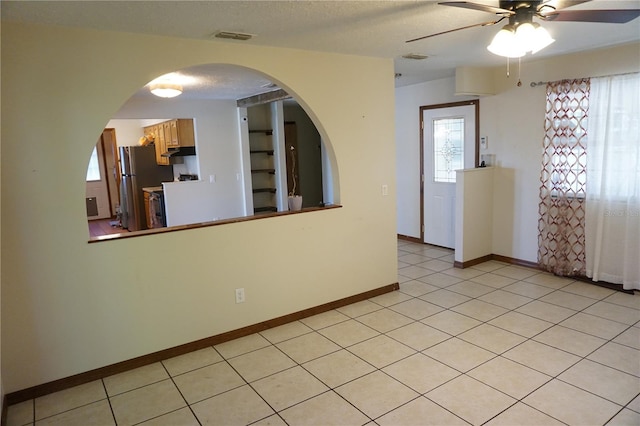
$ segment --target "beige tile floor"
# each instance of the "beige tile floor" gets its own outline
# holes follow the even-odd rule
[[[483,425],[640,425],[640,294],[630,295],[528,269],[491,261],[463,270],[451,268],[453,252],[399,240],[398,258],[400,290],[269,330],[9,407],[7,425],[248,425]]]

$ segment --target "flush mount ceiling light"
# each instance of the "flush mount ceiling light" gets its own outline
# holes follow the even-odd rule
[[[165,82],[159,82],[150,84],[150,89],[151,93],[159,97],[166,98],[172,98],[177,96],[181,94],[183,90],[181,85],[175,83]]]
[[[531,22],[524,22],[515,25],[509,24],[504,26],[494,37],[491,43],[487,48],[491,53],[501,56],[511,58],[518,58],[530,53],[534,54],[546,47],[555,41],[545,29],[537,23]]]

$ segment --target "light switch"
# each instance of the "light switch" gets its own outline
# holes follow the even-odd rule
[[[388,185],[384,184],[385,185],[382,185],[381,189],[383,197],[384,196],[388,196]]]
[[[487,136],[484,136],[480,137],[480,148],[483,149],[487,149],[488,147],[488,138]]]
[[[213,174],[209,176],[210,183],[215,183],[216,181],[216,176],[217,175]]]

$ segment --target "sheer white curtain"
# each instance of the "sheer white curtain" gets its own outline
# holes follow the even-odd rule
[[[622,285],[626,289],[640,289],[640,73],[592,79],[589,101],[585,235],[587,276],[596,281],[601,280]]]

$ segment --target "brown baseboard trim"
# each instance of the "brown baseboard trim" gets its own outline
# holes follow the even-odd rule
[[[397,238],[401,240],[403,240],[416,243],[423,244],[423,242],[418,238],[404,235],[400,234],[397,234]]]
[[[472,266],[488,261],[493,260],[511,264],[519,266],[522,266],[542,270],[537,263],[494,254],[490,254],[474,259],[463,262],[454,261],[454,267],[460,268],[464,268]]]
[[[491,260],[499,261],[505,263],[536,269],[544,272],[544,269],[540,267],[538,263],[513,258],[500,255],[492,254],[464,262],[454,261],[454,267],[459,268],[465,268]],[[621,284],[614,284],[603,281],[593,281],[592,279],[585,276],[574,275],[566,277],[605,288],[629,294],[634,294],[634,290],[625,290]]]
[[[493,259],[493,255],[487,255],[482,257],[474,259],[464,262],[454,261],[454,267],[464,269],[464,268],[476,265]]]
[[[8,400],[6,395],[4,395],[3,398],[2,406],[2,410],[0,416],[0,425],[4,426],[7,425],[8,409]]]
[[[537,262],[534,262],[513,258],[500,255],[492,254],[492,260],[494,260],[515,265],[527,267],[541,270]]]
[[[325,312],[344,306],[400,289],[397,282],[392,284],[293,313],[255,324],[199,340],[121,362],[50,382],[7,394],[4,399],[3,412],[11,405],[100,379],[194,351],[216,345],[261,331]]]

